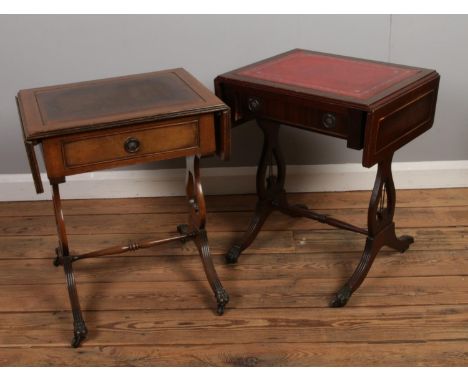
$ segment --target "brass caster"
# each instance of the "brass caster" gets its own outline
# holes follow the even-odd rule
[[[218,288],[215,295],[217,302],[217,314],[219,315],[223,315],[225,308],[226,305],[229,301],[229,296],[226,291],[222,288]]]
[[[88,331],[83,320],[82,322],[74,323],[74,336],[71,342],[71,347],[75,348],[79,347],[82,341],[86,338]]]
[[[241,250],[240,246],[236,244],[231,247],[229,251],[226,255],[225,257],[226,263],[231,264],[233,264],[237,263],[238,257],[240,256]]]
[[[345,286],[341,288],[339,292],[335,295],[330,304],[330,307],[336,308],[337,307],[342,307],[346,305],[352,293],[351,290],[348,285],[345,285]]]

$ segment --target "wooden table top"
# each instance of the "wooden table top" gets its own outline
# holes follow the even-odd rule
[[[226,80],[242,81],[264,87],[272,87],[309,95],[348,102],[366,109],[391,94],[411,86],[423,78],[435,74],[435,70],[407,66],[329,54],[300,49],[294,50],[272,57],[218,76]]]
[[[173,69],[148,73],[61,85],[22,90],[18,94],[18,103],[23,123],[25,140],[35,140],[53,136],[117,126],[138,122],[152,121],[227,109],[226,105],[195,78],[182,68]]]

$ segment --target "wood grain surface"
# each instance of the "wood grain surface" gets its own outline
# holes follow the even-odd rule
[[[404,254],[383,248],[364,283],[344,309],[327,308],[329,299],[354,268],[359,259],[365,238],[360,235],[335,229],[304,219],[293,219],[277,214],[267,222],[265,229],[236,265],[226,265],[222,255],[244,230],[255,204],[255,196],[247,195],[207,197],[208,215],[208,232],[217,271],[231,297],[227,312],[221,317],[214,315],[210,289],[193,243],[173,243],[129,254],[77,262],[75,273],[83,311],[90,334],[80,349],[70,349],[72,322],[63,270],[52,265],[56,240],[51,201],[0,203],[0,365],[80,366],[84,365],[141,366],[464,366],[468,363],[468,189],[399,191],[395,218],[398,233],[414,235],[416,243]],[[186,219],[186,203],[183,197],[109,200],[72,200],[63,202],[71,250],[79,253],[136,239],[165,237]],[[364,225],[369,194],[364,192],[291,194],[292,202],[304,203],[325,213]]]

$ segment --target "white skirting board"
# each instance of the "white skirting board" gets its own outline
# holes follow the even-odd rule
[[[67,182],[61,186],[61,197],[67,199],[114,198],[150,197],[184,195],[185,169],[180,169],[170,170],[148,170],[104,171],[67,177]],[[287,166],[286,188],[288,192],[350,191],[355,190],[372,190],[377,166],[370,169],[363,168],[360,164],[334,164],[332,165],[311,165]],[[392,165],[394,181],[397,189],[442,188],[468,187],[468,161],[435,161],[431,162],[397,162]],[[220,167],[201,169],[203,189],[206,195],[221,194],[242,194],[255,192],[255,167]],[[36,195],[31,174],[0,174],[0,201],[51,200],[51,195],[46,175],[42,174],[45,194]]]

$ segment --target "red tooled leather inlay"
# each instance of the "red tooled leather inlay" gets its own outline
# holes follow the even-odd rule
[[[301,51],[295,51],[273,60],[262,63],[239,72],[240,75],[278,83],[297,86],[328,92],[360,99],[367,99],[403,80],[416,74],[419,70],[415,69],[397,67],[390,64],[382,64],[357,60],[349,58],[330,56]]]

